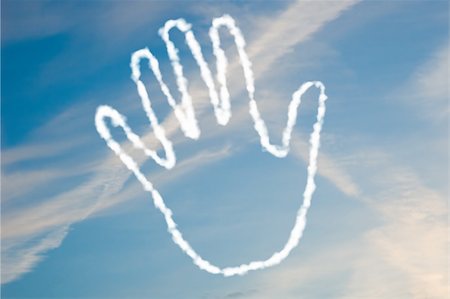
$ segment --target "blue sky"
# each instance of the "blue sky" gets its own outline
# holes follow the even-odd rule
[[[1,298],[414,298],[445,298],[448,294],[448,99],[449,9],[447,1],[350,1],[346,2],[242,1],[134,1],[2,1],[1,99]],[[318,161],[317,185],[303,238],[285,261],[277,266],[236,277],[215,276],[199,269],[172,241],[161,213],[155,209],[149,194],[104,143],[95,130],[94,118],[97,105],[111,105],[127,117],[128,124],[150,145],[158,147],[140,103],[129,65],[132,52],[147,46],[158,59],[165,81],[179,99],[170,62],[158,31],[168,19],[185,18],[191,25],[213,72],[215,63],[208,32],[212,19],[227,13],[235,19],[248,43],[246,47],[255,74],[256,98],[273,142],[279,144],[291,95],[304,81],[319,80],[325,84],[329,96]],[[248,109],[242,69],[230,66],[228,76],[233,117],[225,128],[217,125],[200,73],[180,33],[171,33],[179,52],[203,136],[196,142],[184,136],[150,70],[143,69],[142,79],[148,88],[156,114],[174,144],[178,162],[172,170],[162,168],[136,150],[131,150],[122,131],[112,128],[112,133],[140,163],[141,169],[163,195],[186,239],[203,257],[222,267],[266,258],[283,246],[293,225],[305,185],[308,156],[308,137],[315,118],[318,92],[310,91],[303,98],[288,157],[279,160],[261,149]],[[238,62],[235,45],[224,29],[221,40],[231,66]]]

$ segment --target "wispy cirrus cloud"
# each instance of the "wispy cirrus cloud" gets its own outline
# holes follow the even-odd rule
[[[449,70],[448,69],[450,48],[448,42],[436,49],[422,65],[418,66],[407,82],[401,88],[398,92],[408,106],[411,106],[421,117],[436,122],[440,122],[448,120],[450,110],[448,103],[449,88],[448,85]]]
[[[94,177],[72,190],[57,195],[40,204],[5,214],[2,218],[2,283],[6,283],[16,279],[33,268],[35,264],[42,260],[44,252],[59,247],[66,235],[71,224],[84,220],[95,212],[101,211],[126,200],[130,200],[142,193],[141,187],[136,189],[136,185],[121,192],[129,175],[111,156],[94,171]],[[231,153],[229,148],[225,148],[215,151],[205,151],[185,160],[169,173],[165,171],[158,171],[149,177],[162,185],[175,181],[186,173],[190,173],[206,164],[212,163],[227,156]]]
[[[396,157],[391,157],[387,159],[378,160],[376,170],[369,166],[374,176],[374,189],[379,190],[373,194],[367,194],[369,204],[373,210],[378,212],[382,221],[379,226],[367,231],[364,236],[363,250],[354,261],[354,273],[348,287],[347,292],[353,296],[379,296],[383,297],[396,296],[400,298],[444,298],[448,291],[448,274],[446,268],[448,247],[448,228],[447,223],[448,205],[442,194],[426,186],[414,171],[408,167],[398,165],[393,161]],[[368,267],[373,270],[370,275],[364,271]]]

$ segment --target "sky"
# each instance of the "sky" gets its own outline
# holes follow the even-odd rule
[[[449,67],[449,2],[445,1],[97,1],[1,1],[1,298],[337,298],[395,298],[440,299],[449,297],[448,253]],[[145,115],[130,69],[131,54],[146,47],[158,60],[162,76],[178,104],[181,98],[166,47],[158,32],[167,20],[182,18],[189,22],[213,75],[216,71],[216,61],[208,32],[213,20],[227,13],[234,18],[246,41],[245,50],[251,62],[255,80],[255,98],[273,144],[280,144],[292,95],[304,82],[318,80],[324,83],[328,97],[317,163],[316,187],[302,239],[280,265],[229,278],[205,272],[194,265],[191,259],[173,242],[163,216],[134,175],[108,147],[95,128],[95,116],[98,105],[109,105],[124,115],[130,128],[161,156],[165,155]],[[229,63],[227,74],[232,116],[227,126],[218,126],[205,83],[181,32],[173,29],[170,36],[178,50],[201,133],[199,140],[187,139],[148,65],[141,62],[141,79],[149,94],[155,114],[173,145],[178,163],[168,170],[131,146],[123,131],[106,121],[115,140],[136,160],[143,174],[162,195],[185,239],[201,256],[221,268],[266,259],[285,245],[303,200],[309,159],[309,140],[318,108],[318,90],[313,88],[304,94],[292,135],[290,150],[286,158],[277,158],[262,148],[250,114],[245,78],[233,38],[224,27],[218,31]]]

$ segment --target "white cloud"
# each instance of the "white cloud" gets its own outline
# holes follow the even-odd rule
[[[2,284],[10,282],[16,279],[26,273],[32,270],[32,269],[37,263],[43,259],[43,253],[56,248],[60,246],[68,232],[68,226],[62,226],[53,231],[49,232],[39,239],[36,244],[25,246],[19,246],[23,243],[18,243],[16,247],[12,244],[8,244],[6,249],[2,248],[2,263],[1,280]]]
[[[445,199],[437,192],[425,186],[417,176],[413,170],[396,165],[389,160],[378,160],[377,167],[368,171],[373,177],[373,181],[379,191],[368,195],[371,208],[379,213],[382,224],[366,233],[364,237],[363,251],[354,260],[354,273],[347,291],[350,297],[372,297],[377,296],[403,298],[444,298],[448,291],[448,276],[447,272],[448,254],[448,230],[447,223],[448,207]]]
[[[427,62],[416,71],[414,78],[418,85],[417,88],[421,96],[433,101],[434,100],[439,100],[448,99],[448,82],[449,50],[449,45],[446,44],[435,52]]]
[[[449,55],[450,51],[448,42],[445,45],[438,48],[424,64],[418,67],[406,84],[402,87],[401,96],[406,102],[414,108],[421,117],[425,117],[427,120],[440,121],[447,121],[449,116],[450,109],[449,102]]]
[[[3,168],[18,162],[24,162],[30,160],[50,157],[53,155],[60,153],[77,145],[83,140],[79,139],[77,141],[69,140],[62,142],[43,143],[41,142],[32,144],[22,145],[15,147],[10,149],[2,150],[2,159],[1,163]]]

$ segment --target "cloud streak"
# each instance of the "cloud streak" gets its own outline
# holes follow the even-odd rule
[[[447,121],[450,114],[450,109],[448,103],[448,96],[449,92],[448,85],[448,74],[449,56],[450,50],[448,40],[446,43],[435,50],[425,62],[417,68],[407,82],[402,86],[400,91],[397,91],[398,95],[405,103],[414,108],[420,116],[427,120],[433,121],[434,123]]]

